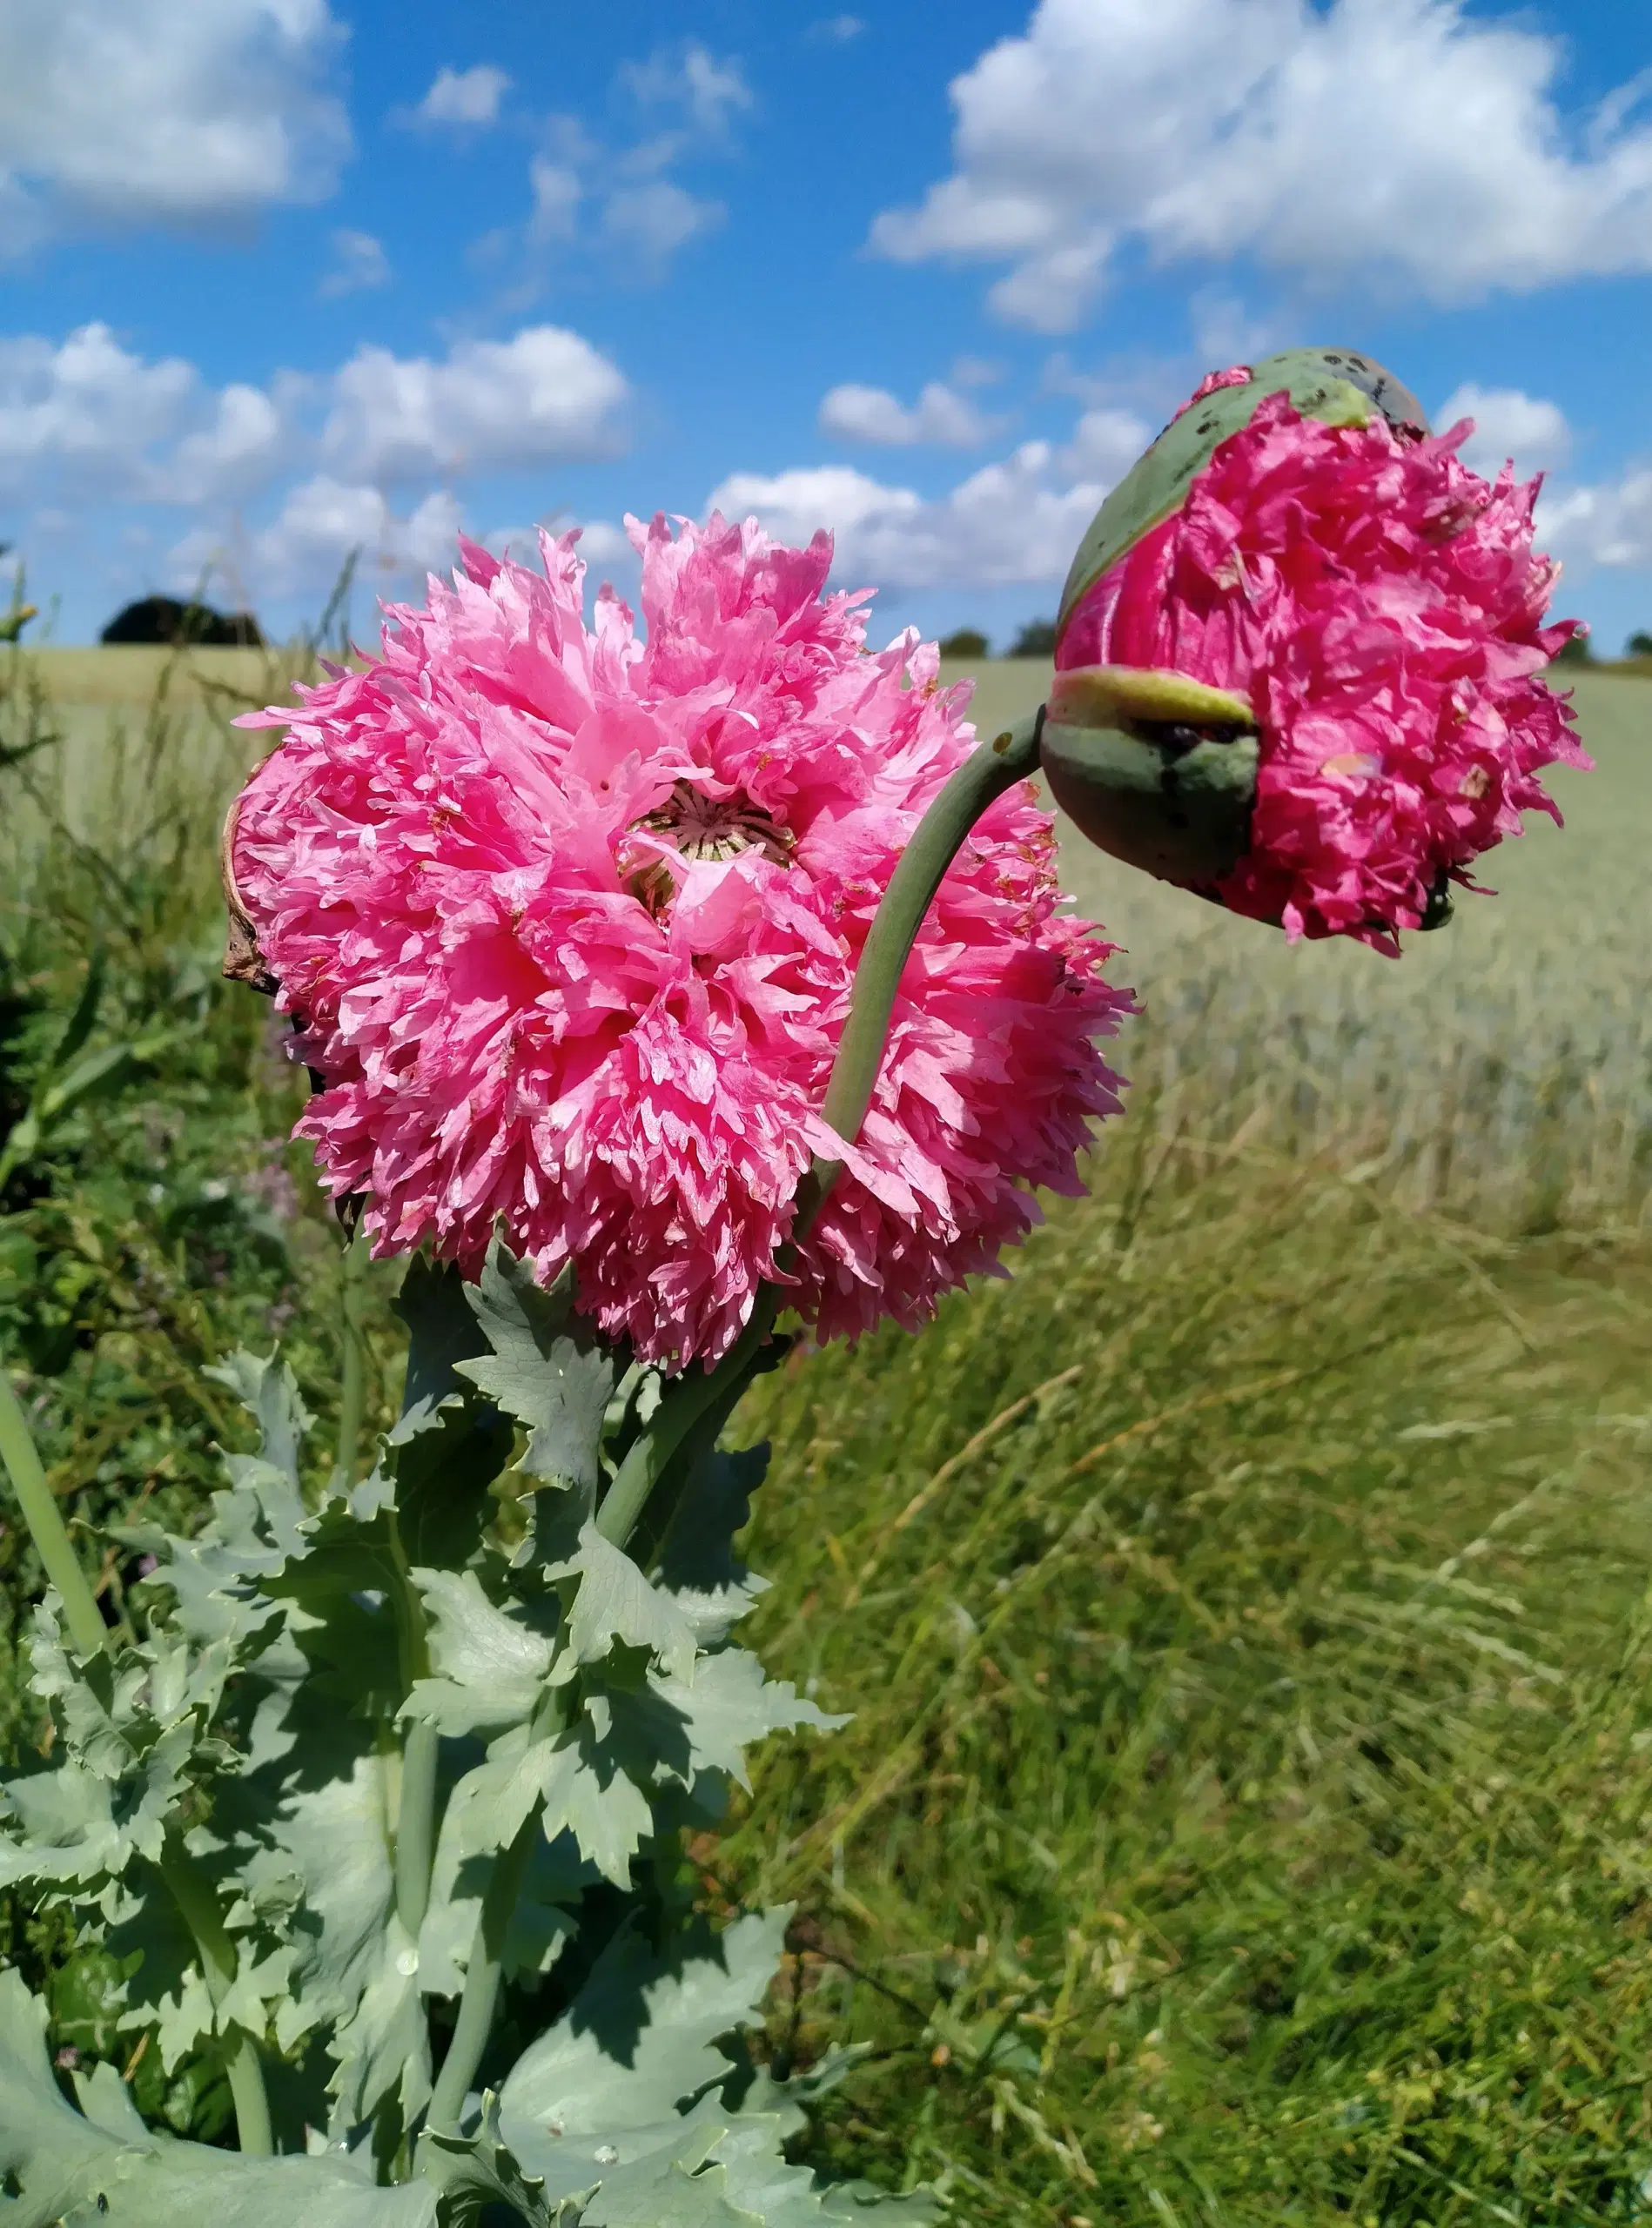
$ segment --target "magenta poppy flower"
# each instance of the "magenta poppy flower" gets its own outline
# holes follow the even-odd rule
[[[245,790],[228,837],[232,903],[243,916],[238,971],[264,970],[322,1084],[301,1123],[335,1196],[359,1195],[378,1253],[420,1247],[476,1270],[496,1225],[547,1282],[574,1263],[579,1305],[648,1360],[715,1362],[736,1339],[764,1280],[777,1280],[819,1336],[863,1332],[885,1314],[910,1325],[1038,1219],[1034,1186],[1073,1191],[1091,1118],[1117,1110],[1117,1083],[1094,1044],[1131,1005],[1103,976],[1110,947],[1058,909],[1051,822],[1025,782],[992,806],[946,876],[905,970],[872,1104],[856,1141],[837,1138],[819,1116],[862,946],[892,870],[925,809],[973,746],[966,689],[937,687],[936,650],[909,634],[866,654],[863,596],[823,593],[832,548],[823,534],[803,552],[773,547],[755,525],[634,526],[647,640],[610,589],[586,627],[576,535],[542,541],[544,575],[468,546],[453,586],[432,581],[425,606],[391,609],[379,657],[249,721],[289,730]],[[787,1265],[798,1187],[816,1154],[846,1164],[825,1207]]]
[[[1544,621],[1558,567],[1533,551],[1533,507],[1541,482],[1516,486],[1511,466],[1489,483],[1460,460],[1470,421],[1431,437],[1413,399],[1366,359],[1298,351],[1252,372],[1244,366],[1212,376],[1103,511],[1074,571],[1060,625],[1043,757],[1056,798],[1101,845],[1251,916],[1282,923],[1291,936],[1345,934],[1393,952],[1400,929],[1430,923],[1477,858],[1519,828],[1525,810],[1559,815],[1537,775],[1553,762],[1587,766],[1567,699],[1549,689],[1542,674],[1576,625]]]

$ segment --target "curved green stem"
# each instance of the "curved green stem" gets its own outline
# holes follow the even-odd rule
[[[235,1978],[238,1959],[211,1886],[178,1839],[168,1836],[158,1868],[193,1937],[210,1998],[216,2011],[221,2006]],[[239,2148],[244,2155],[271,2156],[274,2148],[269,2106],[257,2043],[245,2030],[233,2026],[224,2036],[226,2066],[236,2115]]]
[[[45,1475],[26,1419],[3,1367],[0,1366],[0,1453],[45,1574],[62,1600],[65,1621],[76,1648],[82,1655],[91,1656],[107,1647],[109,1635],[90,1584],[77,1558]]]
[[[821,1111],[824,1122],[847,1142],[854,1143],[870,1104],[884,1051],[901,977],[923,921],[951,863],[979,817],[1004,792],[1038,769],[1044,720],[1042,707],[977,748],[956,771],[926,811],[898,862],[876,912],[856,969],[849,1014]],[[842,1163],[819,1158],[800,1190],[793,1239],[804,1236],[830,1192]]]

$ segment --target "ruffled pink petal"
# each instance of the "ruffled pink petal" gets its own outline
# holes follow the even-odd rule
[[[923,809],[972,745],[965,689],[938,689],[936,650],[909,637],[868,654],[863,597],[826,593],[831,545],[776,548],[754,523],[629,524],[642,556],[643,640],[618,598],[601,599],[588,628],[574,535],[543,541],[541,574],[466,546],[464,572],[418,607],[393,607],[379,658],[249,721],[288,729],[242,796],[235,875],[304,1057],[325,1078],[300,1124],[334,1195],[366,1194],[364,1218],[379,1253],[426,1245],[474,1272],[496,1225],[547,1280],[572,1261],[581,1308],[649,1360],[712,1363],[738,1339],[762,1281],[783,1276],[819,1335],[858,1334],[888,1314],[912,1325],[1036,1220],[1035,1186],[1072,1191],[1092,1118],[1117,1108],[1118,1084],[1095,1047],[1131,1004],[1102,975],[1110,948],[1058,909],[1050,822],[1028,789],[998,802],[950,873],[906,971],[873,1110],[826,1212],[786,1268],[781,1267],[860,952],[883,889]],[[728,842],[697,850],[684,840],[684,810]]]
[[[1174,670],[1248,697],[1259,726],[1261,755],[1250,851],[1217,893],[1235,911],[1283,923],[1292,936],[1346,934],[1392,951],[1399,929],[1417,925],[1441,872],[1463,883],[1472,861],[1519,829],[1525,810],[1560,814],[1536,776],[1550,762],[1588,767],[1568,698],[1553,693],[1541,676],[1575,623],[1543,624],[1559,567],[1533,551],[1533,508],[1540,482],[1517,487],[1509,469],[1490,484],[1460,461],[1467,421],[1434,440],[1398,435],[1380,415],[1364,427],[1333,427],[1299,415],[1284,393],[1264,401],[1247,426],[1219,445],[1177,513],[1152,530],[1078,601],[1057,648],[1058,667],[1106,663]]]

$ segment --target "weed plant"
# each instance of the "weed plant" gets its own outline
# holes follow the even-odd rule
[[[761,1643],[771,1664],[856,1720],[831,1743],[776,1743],[726,1832],[694,1848],[708,1902],[792,1897],[794,1953],[767,2046],[793,2062],[847,2040],[869,2052],[810,2137],[821,2159],[888,2181],[943,2179],[961,2218],[987,2223],[1627,2222],[1652,2211],[1647,1579],[1652,1256],[1640,1231],[1651,1128],[1642,1001],[1646,696],[1631,682],[1588,677],[1579,695],[1602,773],[1565,784],[1571,835],[1537,831],[1494,860],[1504,891],[1394,966],[1350,950],[1305,951],[1105,867],[1079,894],[1120,938],[1150,1010],[1120,1053],[1138,1087],[1095,1161],[1092,1197],[1061,1206],[1003,1283],[961,1295],[921,1344],[884,1332],[854,1352],[796,1352],[735,1419],[777,1449],[749,1551],[777,1580]],[[218,982],[215,849],[220,813],[257,745],[225,717],[287,687],[305,653],[284,662],[58,654],[56,703],[21,653],[0,661],[0,1350],[37,1421],[57,1492],[84,1520],[147,1505],[187,1520],[241,1431],[198,1372],[232,1346],[281,1339],[324,1419],[346,1330],[341,1244],[288,1131],[306,1089],[265,1008]],[[111,2050],[108,1984],[53,1925],[0,1914],[0,1952],[50,1985],[75,2048]],[[17,1699],[11,1634],[39,1576],[14,1529],[0,1538],[0,1712],[13,1747],[37,1737]],[[210,2135],[224,2107],[198,2068],[132,2067],[143,2109]],[[374,1416],[390,1409],[387,1265],[352,1283]],[[988,720],[1036,696],[1038,672],[989,675]]]

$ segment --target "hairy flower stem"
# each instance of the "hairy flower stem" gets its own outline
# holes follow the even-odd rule
[[[168,1835],[158,1868],[193,1938],[210,1998],[216,2011],[221,2006],[235,1978],[238,1959],[224,1924],[212,1887],[176,1836]],[[226,2066],[235,2111],[240,2151],[245,2155],[270,2156],[274,2150],[268,2101],[256,2041],[245,2030],[232,2026],[223,2037]]]
[[[896,868],[873,920],[856,973],[849,1013],[821,1111],[823,1121],[847,1142],[854,1143],[870,1104],[886,1046],[894,1005],[907,960],[944,876],[979,818],[1004,792],[1038,770],[1044,715],[1042,707],[977,749],[953,775],[929,807]],[[792,1234],[795,1240],[805,1236],[835,1184],[842,1163],[818,1158],[800,1188]]]
[[[456,2023],[426,2112],[426,2132],[456,2132],[465,2100],[482,2060],[493,2029],[504,1977],[504,1950],[510,1921],[520,1896],[540,1828],[541,1803],[536,1801],[511,1842],[495,1860],[470,1949]],[[559,1687],[546,1691],[529,1726],[529,1745],[555,1737],[566,1721],[568,1689]]]
[[[90,1584],[77,1558],[45,1475],[25,1417],[3,1367],[0,1366],[0,1456],[9,1474],[34,1544],[49,1580],[60,1595],[71,1638],[80,1654],[92,1656],[108,1646],[108,1633]]]
[[[440,1735],[433,1724],[416,1719],[406,1728],[403,1742],[394,1839],[394,1880],[397,1916],[410,1938],[416,1943],[428,1905],[435,1844]],[[395,1513],[389,1515],[389,1541],[396,1574],[393,1604],[397,1627],[400,1680],[404,1697],[430,1670],[423,1601],[413,1580]]]
[[[595,1518],[597,1530],[613,1545],[623,1547],[629,1539],[668,1460],[700,1417],[736,1382],[749,1374],[773,1327],[783,1294],[781,1288],[769,1286],[758,1293],[751,1318],[740,1339],[712,1371],[685,1372],[670,1383],[652,1420],[629,1450]]]
[[[346,1490],[354,1484],[365,1408],[366,1343],[362,1320],[362,1284],[367,1256],[367,1241],[364,1233],[357,1233],[346,1245],[341,1265],[342,1363],[339,1421],[332,1483],[335,1489]]]
[[[416,1943],[427,1909],[434,1853],[440,1735],[434,1725],[420,1719],[409,1727],[403,1748],[395,1840],[394,1876],[397,1916],[410,1938]]]

